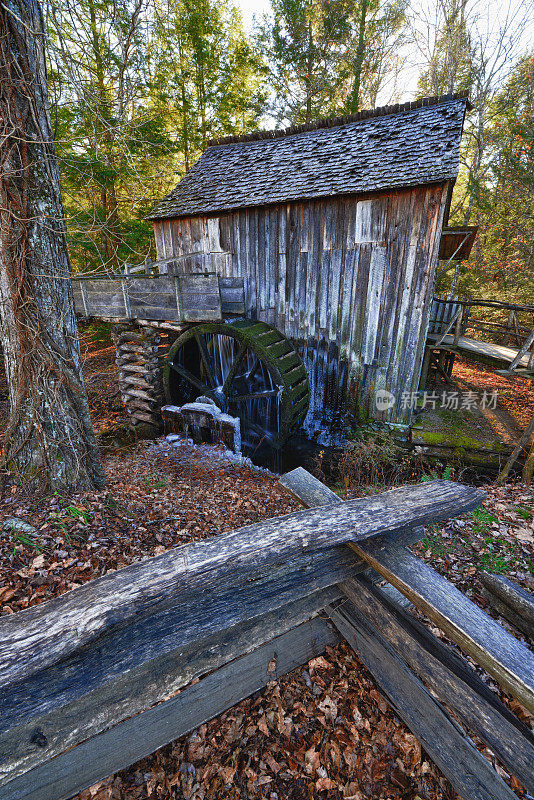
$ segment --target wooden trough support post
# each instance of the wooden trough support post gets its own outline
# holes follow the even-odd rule
[[[155,430],[159,430],[161,426],[161,415],[160,408],[163,401],[163,387],[162,370],[158,354],[158,346],[161,338],[157,330],[149,327],[137,328],[115,324],[112,328],[112,336],[116,350],[116,362],[119,372],[119,386],[122,399],[130,418],[130,424],[135,427],[142,425],[149,426]]]
[[[520,364],[524,356],[528,354],[529,355],[527,369],[529,371],[534,369],[534,327],[527,336],[519,350],[505,372],[505,374],[512,374],[514,371]]]
[[[509,458],[502,470],[498,475],[497,482],[501,484],[505,483],[511,471],[518,459],[522,451],[528,447],[530,440],[534,433],[534,417],[533,417],[521,436]],[[532,447],[527,457],[523,478],[528,485],[532,479],[532,471],[534,468],[533,458],[534,450],[534,441]]]

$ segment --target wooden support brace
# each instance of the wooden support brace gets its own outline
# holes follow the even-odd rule
[[[534,344],[534,327],[529,334],[513,360],[512,361],[506,371],[507,374],[511,374],[520,363],[522,359],[529,351]],[[532,354],[529,358],[529,370],[531,367],[530,362],[533,361],[533,367],[534,365],[534,349]]]

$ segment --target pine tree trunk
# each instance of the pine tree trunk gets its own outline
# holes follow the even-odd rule
[[[0,6],[0,322],[6,372],[9,387],[10,415],[2,465],[23,481],[61,490],[81,490],[103,487],[104,480],[83,381],[77,328],[74,313],[57,160],[53,143],[47,95],[44,50],[44,23],[38,0],[5,0]]]
[[[350,113],[355,113],[359,111],[360,105],[360,100],[361,82],[365,52],[365,39],[367,20],[367,15],[369,0],[361,0],[361,5],[359,22],[358,27],[358,41],[354,64],[353,86],[348,101],[348,109]]]

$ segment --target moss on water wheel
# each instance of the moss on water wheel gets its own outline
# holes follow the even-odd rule
[[[164,372],[166,396],[169,402],[179,405],[192,401],[200,395],[211,397],[223,411],[240,418],[245,449],[253,450],[264,441],[277,448],[281,447],[291,431],[301,424],[307,412],[310,398],[310,387],[305,367],[290,341],[268,323],[239,319],[228,323],[201,323],[191,326],[176,339],[168,353]]]

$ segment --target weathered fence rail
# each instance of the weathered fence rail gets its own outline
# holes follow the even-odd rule
[[[285,672],[299,666],[344,636],[353,644],[387,696],[461,794],[467,798],[511,798],[515,796],[425,689],[459,696],[443,698],[527,786],[534,750],[530,734],[466,664],[365,577],[379,570],[529,708],[534,710],[534,659],[527,649],[404,548],[423,534],[420,526],[475,508],[484,496],[478,490],[443,481],[401,488],[377,496],[343,503],[301,468],[284,477],[282,484],[312,508],[169,551],[99,578],[56,599],[0,619],[0,797],[4,800],[61,800],[128,765],[221,712]],[[326,608],[334,625],[318,614]]]

